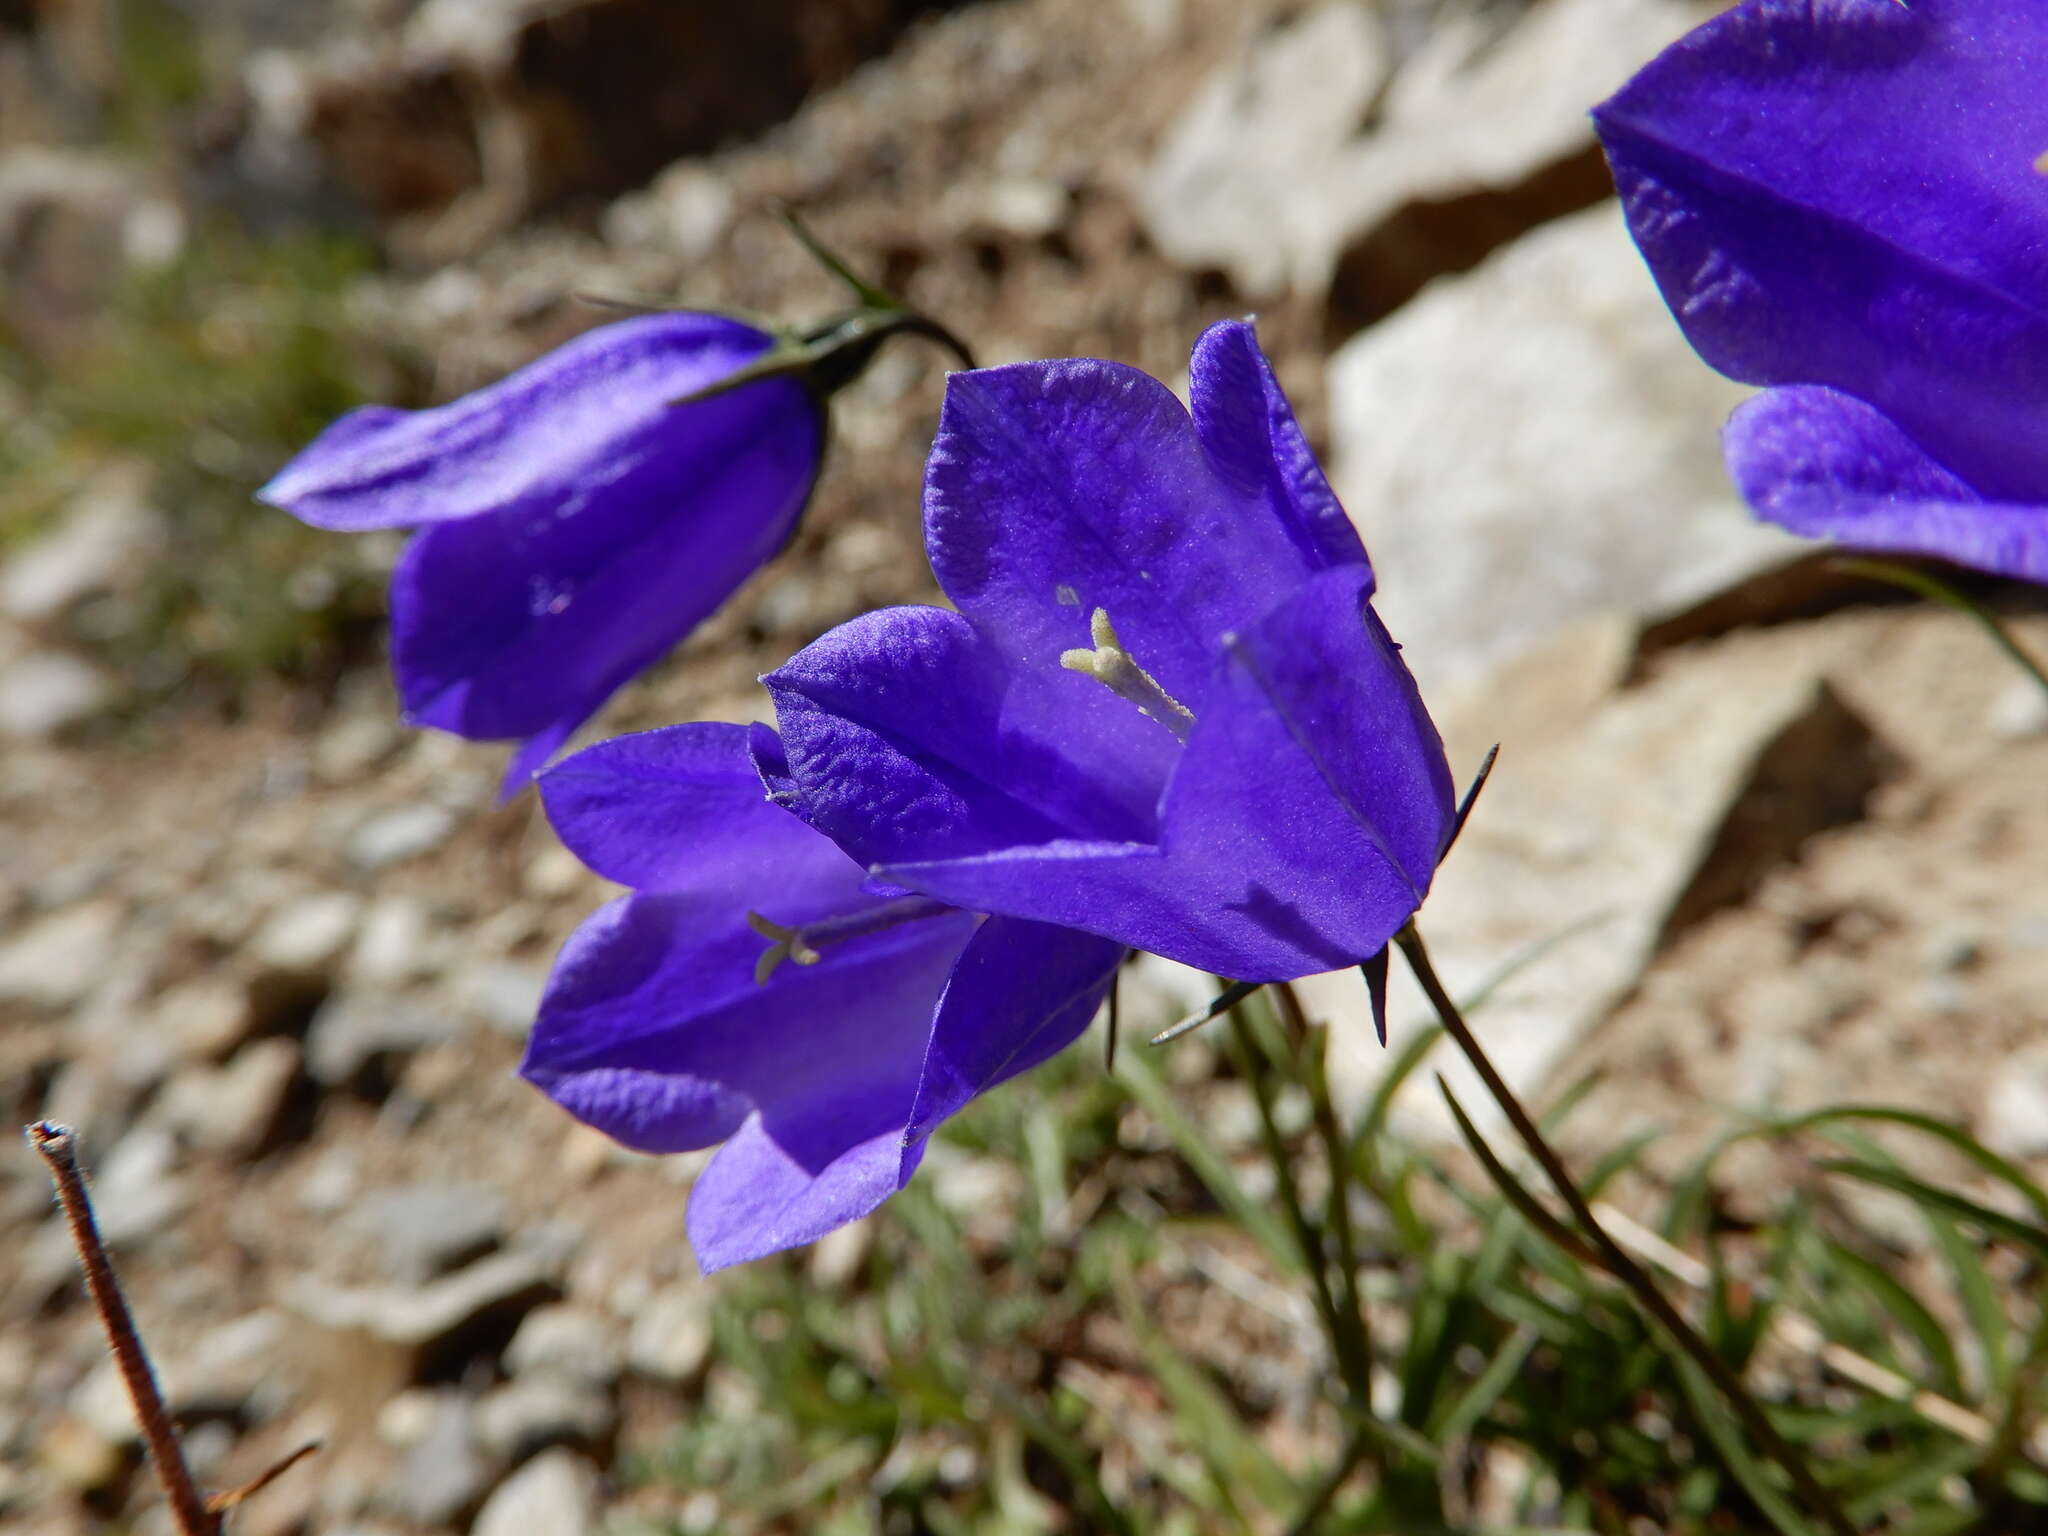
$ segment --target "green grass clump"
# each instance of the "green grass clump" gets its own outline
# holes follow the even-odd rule
[[[801,1255],[739,1270],[721,1295],[707,1399],[629,1466],[652,1510],[652,1531],[959,1533],[1437,1532],[1808,1533],[1814,1525],[1699,1372],[1667,1350],[1624,1291],[1556,1246],[1483,1175],[1457,1173],[1388,1132],[1383,1093],[1350,1143],[1376,1377],[1372,1418],[1345,1404],[1305,1303],[1306,1275],[1257,1152],[1221,1113],[1241,1078],[1170,1086],[1157,1056],[1127,1046],[1112,1077],[1086,1047],[978,1104],[944,1135],[927,1172],[873,1220],[872,1243],[854,1279],[824,1291]],[[2048,1529],[2048,1480],[2033,1442],[2048,1374],[2048,1193],[1948,1124],[1898,1111],[1845,1107],[1821,1116],[1737,1126],[1669,1191],[1646,1245],[1664,1241],[1664,1288],[1752,1387],[1861,1530],[1907,1535]],[[1714,1191],[1729,1148],[1762,1137],[1813,1169],[1763,1225],[1735,1226],[1718,1214]],[[1939,1279],[1906,1281],[1900,1255],[1857,1219],[1854,1188],[1905,1200],[1925,1229]],[[1982,1172],[1992,1193],[1937,1189],[1884,1148],[1879,1134],[1921,1140]],[[1638,1163],[1640,1141],[1580,1172],[1593,1198]],[[1303,1128],[1289,1155],[1311,1189],[1319,1143]],[[982,1196],[950,1186],[962,1168],[1005,1173]],[[1399,1064],[1412,1072],[1433,1042],[1425,1036]]]

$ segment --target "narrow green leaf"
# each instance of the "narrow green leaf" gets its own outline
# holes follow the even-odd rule
[[[1303,1260],[1282,1222],[1266,1205],[1251,1199],[1217,1145],[1182,1109],[1145,1053],[1121,1052],[1116,1074],[1135,1100],[1162,1126],[1183,1158],[1222,1208],[1288,1273],[1301,1274]]]

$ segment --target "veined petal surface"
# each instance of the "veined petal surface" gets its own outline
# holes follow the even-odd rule
[[[2012,578],[2048,583],[2048,498],[2032,502],[1990,501],[1943,466],[1875,408],[1851,396],[1815,385],[1771,389],[1738,407],[1723,434],[1729,472],[1758,515],[1803,536],[1829,539],[1858,549],[1937,557]]]
[[[503,379],[443,405],[415,411],[367,405],[336,420],[258,493],[258,498],[318,527],[342,531],[418,527],[506,510],[548,514],[596,488],[639,500],[659,487],[637,488],[635,480],[663,480],[680,421],[671,401],[722,380],[775,345],[768,333],[725,316],[680,312],[637,317],[589,330]]]
[[[820,451],[819,420],[798,384],[768,379],[678,410],[659,480],[627,478],[581,488],[548,512],[513,508],[425,528],[409,543],[394,574],[391,597],[393,666],[411,719],[481,739],[528,735],[568,718],[572,730],[622,684],[687,635],[787,540],[808,498]]]
[[[1093,610],[1104,609],[1130,651],[1167,691],[1198,713],[1219,637],[1257,620],[1275,597],[1345,551],[1328,492],[1300,434],[1247,335],[1219,326],[1195,354],[1196,418],[1155,378],[1121,365],[1084,359],[1014,365],[952,375],[927,471],[925,501],[926,546],[942,590],[1006,658],[1025,667],[1055,666],[1062,651],[1087,645]]]
[[[844,938],[809,966],[786,961],[760,982],[755,967],[769,942],[747,920],[757,909],[787,927],[875,914],[887,901],[866,891],[864,873],[828,841],[765,798],[748,756],[744,727],[683,727],[611,744],[566,760],[543,781],[549,807],[573,847],[603,870],[652,882],[590,917],[564,948],[549,981],[520,1072],[575,1116],[636,1150],[670,1153],[725,1142],[692,1197],[690,1224],[701,1262],[714,1268],[807,1240],[867,1212],[909,1175],[899,1150],[924,1067],[939,998],[978,920],[966,912],[943,912]],[[649,807],[645,830],[661,848],[634,849],[635,800]]]
[[[1712,366],[1746,383],[1826,385],[1868,402],[1935,460],[1991,500],[2048,500],[2048,179],[2036,167],[2048,143],[2048,10],[2030,0],[1748,0],[1671,47],[1594,114],[1638,243],[1687,336]]]
[[[1064,841],[996,848],[972,857],[884,866],[884,876],[946,902],[1081,929],[1218,974],[1246,980],[1283,980],[1356,962],[1377,951],[1421,904],[1451,824],[1452,791],[1440,744],[1393,644],[1363,602],[1369,571],[1353,565],[1327,570],[1222,649],[1208,703],[1165,794],[1158,843],[1146,846]]]

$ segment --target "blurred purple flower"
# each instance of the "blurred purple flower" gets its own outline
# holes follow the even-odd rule
[[[1711,366],[1742,382],[1774,386],[1736,410],[1723,439],[1731,474],[1758,514],[1795,532],[1865,548],[1931,555],[2005,575],[2048,582],[2048,7],[1986,0],[1748,0],[1671,47],[1594,114],[1634,235],[1686,336]]]
[[[572,1114],[630,1147],[658,1154],[724,1144],[694,1185],[687,1225],[701,1267],[712,1270],[804,1243],[869,1212],[910,1180],[934,1127],[981,1092],[1050,1057],[1083,1032],[1113,982],[1123,945],[1015,917],[982,918],[926,898],[880,890],[829,841],[765,798],[755,763],[780,771],[775,734],[756,727],[753,758],[744,727],[700,723],[621,738],[571,756],[540,777],[544,805],[565,843],[596,872],[634,891],[588,919],[564,948],[548,983],[521,1073]]]
[[[915,606],[870,613],[824,636],[766,679],[777,706],[788,762],[762,765],[774,796],[891,885],[972,910],[1077,929],[1240,980],[1277,980],[1364,961],[1407,921],[1427,890],[1451,826],[1452,792],[1441,744],[1395,647],[1369,605],[1374,575],[1246,324],[1216,325],[1194,347],[1190,415],[1160,382],[1126,367],[1080,359],[953,374],[925,484],[926,535],[933,569],[958,612]]]
[[[821,457],[823,408],[797,378],[769,376],[679,407],[677,399],[721,382],[777,345],[771,334],[722,315],[663,312],[593,329],[497,383],[431,410],[364,407],[336,421],[258,494],[315,527],[340,530],[415,528],[390,585],[393,667],[407,720],[479,739],[526,738],[507,772],[507,790],[519,788],[615,690],[685,637],[787,540],[808,499]]]

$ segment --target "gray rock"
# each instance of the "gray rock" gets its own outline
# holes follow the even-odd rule
[[[157,1125],[141,1125],[128,1132],[105,1156],[91,1181],[98,1223],[105,1241],[118,1247],[138,1244],[165,1229],[182,1215],[190,1204],[191,1191],[177,1174],[178,1152],[175,1137]]]
[[[328,891],[301,896],[270,916],[251,939],[251,952],[259,963],[275,970],[299,974],[326,974],[356,935],[361,914],[361,900],[346,892]]]
[[[373,986],[398,986],[419,978],[432,967],[428,941],[429,925],[426,910],[420,902],[403,896],[380,899],[365,912],[349,962],[349,972],[354,980]]]
[[[177,1416],[241,1416],[275,1378],[286,1341],[286,1320],[276,1312],[258,1310],[213,1329],[191,1348],[170,1360],[157,1360],[159,1383],[167,1407]],[[82,1379],[66,1400],[66,1409],[112,1445],[131,1445],[141,1440],[133,1409],[116,1363],[108,1355]]]
[[[258,1018],[250,988],[224,976],[206,975],[181,984],[160,995],[151,1011],[150,1029],[169,1042],[176,1054],[184,1058],[221,1059],[230,1053],[255,1030]]]
[[[869,1223],[861,1219],[826,1234],[812,1245],[807,1256],[806,1270],[809,1283],[820,1291],[840,1290],[852,1281],[865,1263],[873,1245],[873,1232]]]
[[[552,1378],[518,1379],[487,1392],[476,1407],[476,1431],[481,1445],[494,1456],[517,1461],[554,1445],[569,1445],[592,1451],[602,1450],[616,1426],[617,1413],[610,1393],[590,1386]]]
[[[501,962],[465,969],[460,989],[465,1002],[492,1028],[515,1039],[523,1039],[533,1024],[549,973],[544,965]]]
[[[184,220],[176,204],[153,189],[145,175],[114,158],[78,150],[22,146],[0,155],[0,319],[34,352],[50,356],[65,347],[92,318],[112,286],[128,267],[158,265],[176,255],[183,241]]]
[[[1268,296],[1292,286],[1304,240],[1321,248],[1324,268],[1336,258],[1327,215],[1303,190],[1330,179],[1392,68],[1383,27],[1369,7],[1336,0],[1269,34],[1207,81],[1166,134],[1140,190],[1139,205],[1148,235],[1168,258],[1190,269],[1221,268],[1242,293]]]
[[[353,1083],[391,1068],[398,1058],[448,1042],[460,1032],[460,1020],[453,1012],[370,991],[353,989],[335,994],[322,1003],[308,1027],[307,1048],[308,1071],[315,1081],[328,1086]]]
[[[1248,295],[1322,292],[1348,249],[1410,291],[1429,273],[1465,266],[1502,238],[1598,197],[1604,180],[1586,109],[1712,9],[1670,0],[1540,0],[1526,9],[1447,11],[1390,77],[1384,37],[1367,7],[1332,3],[1275,32],[1204,85],[1166,136],[1139,196],[1149,234],[1169,256],[1189,266],[1221,268]]]
[[[1801,543],[1754,521],[1733,492],[1719,458],[1719,424],[1744,391],[1708,370],[1683,342],[1611,203],[1544,227],[1465,276],[1444,280],[1337,352],[1329,367],[1333,483],[1361,531],[1381,580],[1375,603],[1432,703],[1441,686],[1483,676],[1493,664],[1589,616],[1611,611],[1645,624],[1802,552]]]
[[[84,1053],[61,1065],[40,1107],[40,1117],[76,1128],[90,1148],[96,1136],[129,1123],[141,1098],[161,1080],[167,1064],[160,1053],[138,1050],[131,1053]]]
[[[1978,1131],[1985,1145],[2011,1158],[2032,1158],[2048,1155],[2048,1047],[2036,1045],[2019,1050],[2007,1057],[1987,1089],[1978,1118]]]
[[[115,461],[96,473],[74,500],[59,526],[22,548],[0,567],[0,613],[29,625],[49,622],[88,597],[133,589],[165,541],[162,519],[147,499],[153,472],[145,461]]]
[[[475,1432],[475,1407],[465,1394],[450,1391],[433,1394],[423,1433],[404,1451],[395,1475],[386,1486],[382,1500],[395,1513],[420,1526],[439,1529],[456,1523],[484,1499],[499,1465],[482,1450]],[[534,1536],[545,1528],[535,1526]]]
[[[66,1411],[106,1443],[117,1447],[139,1443],[140,1431],[119,1368],[111,1356],[106,1356],[78,1383],[65,1400]]]
[[[571,1451],[557,1449],[544,1452],[519,1469],[490,1495],[470,1529],[472,1536],[595,1536],[601,1515],[601,1483],[595,1468]]]
[[[345,714],[323,730],[314,743],[313,764],[317,776],[327,784],[347,783],[362,778],[395,750],[402,736],[399,730],[384,712]]]
[[[428,802],[418,802],[378,811],[361,823],[349,837],[346,851],[351,861],[364,870],[373,871],[428,853],[445,842],[454,829],[454,817],[441,806]]]
[[[496,1192],[476,1185],[420,1184],[375,1194],[359,1203],[346,1222],[349,1228],[372,1240],[379,1248],[387,1277],[399,1285],[416,1286],[446,1274],[500,1247],[505,1229],[504,1201]]]
[[[736,199],[728,181],[703,164],[685,159],[663,172],[645,191],[620,197],[605,211],[603,229],[608,243],[616,247],[644,246],[667,252],[684,265],[710,256],[733,223]]]
[[[116,689],[110,677],[81,658],[64,651],[40,650],[21,655],[0,665],[0,734],[35,740],[54,738],[104,712],[115,701]]]
[[[53,1011],[74,1006],[107,973],[121,926],[121,903],[110,898],[81,903],[35,920],[0,942],[0,1004],[21,1004]]]
[[[635,1312],[629,1336],[626,1357],[628,1366],[639,1375],[673,1386],[686,1385],[701,1375],[709,1359],[713,1338],[710,1316],[712,1296],[708,1286],[698,1283],[671,1285],[658,1292]]]
[[[401,22],[337,38],[309,61],[302,80],[268,93],[277,119],[264,136],[273,146],[310,133],[329,168],[410,253],[444,260],[475,248],[539,208],[571,195],[612,195],[640,185],[675,159],[758,134],[787,117],[815,90],[885,49],[926,6],[923,0],[784,0],[738,7],[676,5],[667,0],[429,0]]]
[[[200,1065],[185,1068],[171,1079],[151,1114],[196,1148],[233,1158],[248,1158],[264,1150],[278,1131],[293,1084],[299,1079],[302,1050],[296,1041],[275,1037],[252,1041],[222,1068]]]
[[[516,1378],[546,1378],[604,1388],[616,1381],[623,1364],[623,1343],[618,1325],[607,1315],[568,1304],[540,1308],[529,1314],[507,1348],[504,1360],[506,1369]]]
[[[409,1351],[416,1375],[461,1365],[481,1342],[494,1335],[501,1340],[525,1313],[560,1296],[555,1266],[528,1252],[508,1252],[487,1257],[455,1273],[418,1288],[392,1286],[340,1287],[306,1276],[286,1281],[283,1302],[309,1321],[338,1333],[361,1332]]]
[[[1748,892],[1814,833],[1858,816],[1887,756],[1869,727],[1821,681],[1815,664],[1770,643],[1721,645],[1671,656],[1646,683],[1608,695],[1599,681],[1617,676],[1629,647],[1577,635],[1503,670],[1487,688],[1438,714],[1456,766],[1469,770],[1487,740],[1511,743],[1417,920],[1453,993],[1465,993],[1510,962],[1524,962],[1477,1022],[1496,1065],[1518,1091],[1533,1092],[1564,1053],[1631,988],[1649,960],[1678,933]],[[1340,1102],[1363,1103],[1390,1058],[1374,1039],[1363,986],[1354,970],[1296,983],[1311,1010],[1331,1024],[1331,1075]],[[1404,1130],[1413,1136],[1452,1139],[1457,1135],[1427,1072],[1418,1072],[1395,1101]],[[1432,1015],[1397,961],[1390,1016],[1396,1045]],[[1490,1128],[1498,1118],[1471,1072],[1446,1049],[1436,1059],[1474,1119]]]

